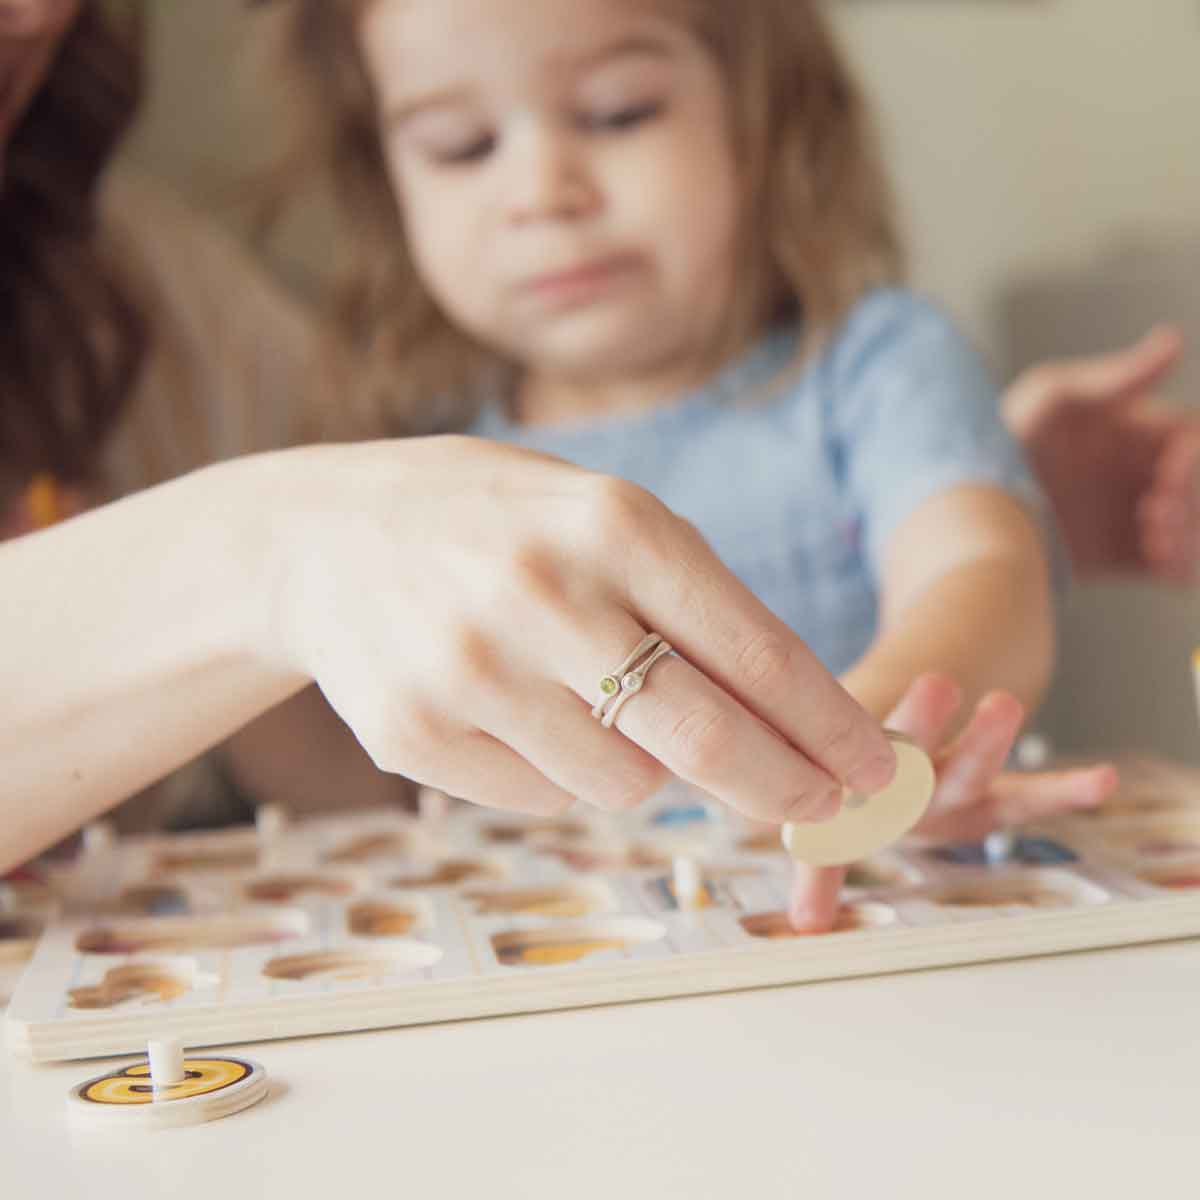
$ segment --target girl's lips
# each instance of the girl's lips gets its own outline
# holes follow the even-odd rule
[[[601,293],[630,273],[636,265],[630,256],[614,256],[609,258],[596,260],[563,271],[548,273],[534,278],[524,285],[522,290],[540,299],[558,303],[576,302],[589,299]]]

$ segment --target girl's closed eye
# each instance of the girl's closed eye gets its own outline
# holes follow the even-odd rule
[[[435,165],[453,166],[471,164],[485,159],[495,148],[498,141],[497,134],[481,121],[447,113],[429,112],[410,117],[402,126],[404,144]]]
[[[493,133],[483,133],[473,139],[450,146],[432,147],[427,150],[428,155],[436,164],[448,166],[465,165],[482,161],[495,149],[498,139]]]
[[[662,116],[666,110],[666,101],[654,100],[641,103],[599,109],[581,114],[577,119],[579,126],[588,132],[622,132],[648,123]]]

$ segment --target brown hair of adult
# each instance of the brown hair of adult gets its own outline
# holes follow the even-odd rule
[[[136,111],[141,92],[141,5],[128,0],[121,4],[85,0],[42,85],[13,134],[0,187],[0,505],[12,500],[35,475],[45,472],[64,484],[85,486],[95,478],[104,439],[120,415],[134,385],[145,352],[146,333],[137,308],[124,289],[117,264],[107,261],[98,238],[98,190],[102,172]]]
[[[740,352],[774,322],[802,317],[806,352],[822,341],[870,287],[898,281],[903,269],[890,192],[867,107],[817,0],[653,0],[694,27],[723,68],[731,101],[743,200],[738,291],[711,368]],[[325,169],[348,216],[355,243],[340,315],[346,332],[365,359],[361,398],[378,426],[420,431],[463,423],[472,385],[492,358],[447,321],[423,288],[407,250],[398,207],[390,187],[373,91],[357,37],[358,21],[371,0],[289,0],[284,49],[285,61],[299,72],[300,95],[312,101],[305,115],[308,157]],[[459,399],[449,414],[430,410],[431,397]]]

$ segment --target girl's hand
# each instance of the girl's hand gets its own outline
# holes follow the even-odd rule
[[[931,805],[914,832],[937,842],[977,841],[996,828],[1015,826],[1063,812],[1094,807],[1114,791],[1118,782],[1115,768],[1105,765],[1059,772],[1035,773],[1009,773],[1001,771],[1025,717],[1022,705],[1006,692],[992,692],[981,700],[967,726],[953,743],[934,751],[961,705],[961,689],[946,676],[924,675],[914,682],[885,724],[915,738],[933,757],[938,779]],[[824,932],[833,927],[846,868],[811,868],[798,863],[789,918],[797,932]]]
[[[651,796],[670,770],[750,816],[776,822],[819,818],[835,812],[842,783],[872,791],[890,780],[895,760],[878,724],[846,693],[806,647],[725,569],[694,529],[640,488],[547,457],[470,438],[442,437],[392,443],[308,448],[283,454],[271,499],[279,609],[271,652],[281,666],[314,679],[379,767],[471,800],[540,813],[557,813],[577,797],[605,809],[625,809]],[[610,730],[589,715],[600,684],[649,630],[661,634],[679,651],[656,664]]]
[[[1005,419],[1014,435],[1023,443],[1041,483],[1051,499],[1074,566],[1082,577],[1144,573],[1167,582],[1194,583],[1200,563],[1200,496],[1196,487],[1200,462],[1200,421],[1192,413],[1165,407],[1154,392],[1177,365],[1183,351],[1183,338],[1173,328],[1158,328],[1128,348],[1107,355],[1039,365],[1020,376],[1004,397]]]

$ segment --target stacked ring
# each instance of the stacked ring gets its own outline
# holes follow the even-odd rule
[[[648,633],[615,670],[605,675],[600,682],[601,698],[591,710],[591,715],[600,720],[605,729],[612,727],[620,709],[630,697],[641,690],[650,669],[659,660],[672,652],[672,647],[658,634]]]

